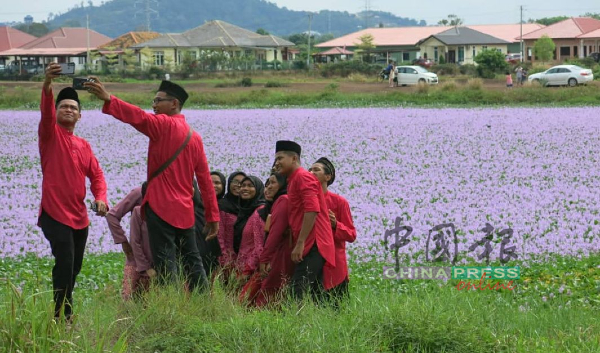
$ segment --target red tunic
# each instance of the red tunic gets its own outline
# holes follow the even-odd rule
[[[108,205],[107,196],[107,188],[102,170],[88,142],[62,127],[57,122],[54,98],[52,92],[48,94],[42,89],[41,107],[41,119],[38,131],[41,165],[43,177],[42,186],[42,197],[39,215],[43,209],[51,218],[74,229],[82,229],[87,227],[89,223],[87,208],[85,201],[86,192],[85,177],[89,178],[91,182],[91,191],[97,201],[102,201]]]
[[[141,205],[148,203],[154,212],[163,220],[172,226],[181,229],[191,229],[195,224],[192,182],[195,173],[202,196],[207,222],[219,222],[219,210],[201,137],[195,131],[189,143],[173,163],[157,177],[149,183],[145,197]],[[184,142],[190,128],[182,114],[168,116],[163,114],[157,115],[148,113],[111,95],[111,100],[103,105],[103,112],[131,125],[150,139],[148,151],[148,177],[169,159]]]
[[[248,220],[243,230],[241,242],[236,261],[238,271],[246,275],[249,275],[255,272],[258,267],[259,258],[263,250],[265,238],[265,223],[257,212],[257,211],[265,206],[260,206],[253,213]]]
[[[267,240],[259,261],[261,264],[266,263],[271,263],[271,269],[266,277],[261,284],[261,290],[256,300],[256,305],[260,307],[266,305],[276,299],[277,295],[289,279],[293,276],[295,265],[291,259],[292,245],[292,240],[289,231],[288,211],[289,205],[289,200],[287,195],[281,195],[272,206],[271,223]]]
[[[236,215],[222,211],[220,211],[220,219],[218,235],[218,239],[221,249],[221,255],[219,259],[220,265],[225,267],[230,265],[236,261],[237,255],[234,250],[233,245],[233,236],[234,230],[233,228],[237,218],[237,215]]]
[[[337,194],[328,191],[325,196],[329,209],[334,212],[337,222],[336,228],[333,232],[334,238],[336,260],[336,267],[327,275],[331,275],[331,282],[336,286],[348,279],[348,267],[346,255],[346,242],[353,243],[356,239],[356,230],[354,226],[348,201],[343,197]]]
[[[289,217],[290,226],[292,230],[294,245],[296,243],[303,223],[304,214],[308,212],[318,212],[314,226],[305,241],[303,256],[306,256],[316,241],[319,252],[326,261],[323,272],[324,276],[324,285],[325,289],[332,289],[335,285],[330,281],[331,276],[327,275],[335,266],[335,249],[331,224],[329,218],[327,204],[320,184],[317,178],[312,174],[300,167],[288,177]]]

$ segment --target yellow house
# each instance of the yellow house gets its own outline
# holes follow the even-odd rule
[[[132,46],[139,54],[139,59],[143,67],[148,66],[175,67],[182,64],[187,58],[192,60],[209,61],[211,57],[220,56],[231,58],[244,58],[251,61],[251,65],[261,64],[267,62],[292,60],[291,49],[296,44],[272,35],[262,35],[222,21],[210,21],[203,25],[179,34],[165,34],[152,40]]]
[[[469,64],[475,64],[474,59],[477,54],[484,50],[497,50],[507,55],[508,49],[512,43],[475,30],[467,27],[455,27],[440,33],[432,35],[416,43],[420,48],[420,54],[422,58],[429,59],[436,63],[440,63],[440,58],[444,57],[446,63]]]

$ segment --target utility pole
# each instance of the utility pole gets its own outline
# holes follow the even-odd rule
[[[312,32],[311,28],[313,15],[312,13],[309,13],[308,18],[309,16],[309,22],[308,41],[308,48],[307,63],[307,67],[309,71],[311,68],[310,64],[311,54],[311,38]]]
[[[87,44],[86,63],[86,71],[89,72],[90,66],[90,56],[91,58],[90,51],[90,32],[89,19],[89,15],[90,14],[86,15],[86,24],[87,40]]]
[[[134,7],[138,11],[136,11],[133,18],[137,18],[138,14],[144,15],[145,21],[145,27],[146,31],[151,31],[151,21],[153,18],[158,18],[159,16],[158,11],[152,8],[152,5],[158,7],[158,0],[135,0]],[[138,10],[138,8],[138,7],[142,9]]]
[[[524,52],[523,33],[523,7],[521,4],[520,9],[520,49],[521,53],[520,58],[521,63],[523,63],[523,59],[525,54]]]

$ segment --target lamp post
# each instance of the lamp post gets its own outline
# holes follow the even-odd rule
[[[313,14],[311,13],[308,14],[309,22],[308,41],[308,46],[307,63],[307,67],[309,71],[311,68],[310,62],[311,56],[311,37],[312,31],[311,29]]]

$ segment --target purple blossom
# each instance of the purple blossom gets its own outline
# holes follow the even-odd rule
[[[385,231],[397,216],[403,215],[404,223],[414,228],[409,245],[400,249],[401,256],[411,255],[411,261],[424,261],[424,254],[414,260],[413,254],[424,251],[429,229],[440,223],[453,222],[459,232],[459,259],[477,254],[468,252],[469,246],[483,235],[479,230],[488,222],[498,230],[509,227],[514,230],[511,245],[515,245],[519,260],[538,261],[554,254],[584,256],[600,247],[600,214],[600,180],[595,173],[600,142],[596,137],[600,127],[599,108],[502,108],[498,109],[322,109],[185,111],[188,121],[202,135],[210,168],[227,173],[240,169],[265,179],[273,160],[275,140],[292,138],[303,146],[303,167],[322,156],[328,156],[336,166],[336,180],[330,190],[344,196],[350,203],[358,235],[357,241],[348,247],[356,253],[354,261],[377,259],[390,262],[392,254],[381,245]],[[35,111],[1,111],[0,127],[3,148],[0,152],[0,197],[4,206],[0,208],[0,258],[31,252],[46,256],[50,254],[48,243],[36,225],[41,193],[41,173],[37,143],[37,129],[40,113]],[[105,173],[110,203],[115,204],[146,178],[147,138],[131,127],[97,111],[85,111],[75,133],[89,141]],[[87,251],[94,253],[117,251],[105,221],[89,212],[91,223]],[[494,244],[490,260],[498,260],[499,244]],[[127,216],[122,223],[126,229],[129,223]],[[88,191],[87,201],[93,197]]]

